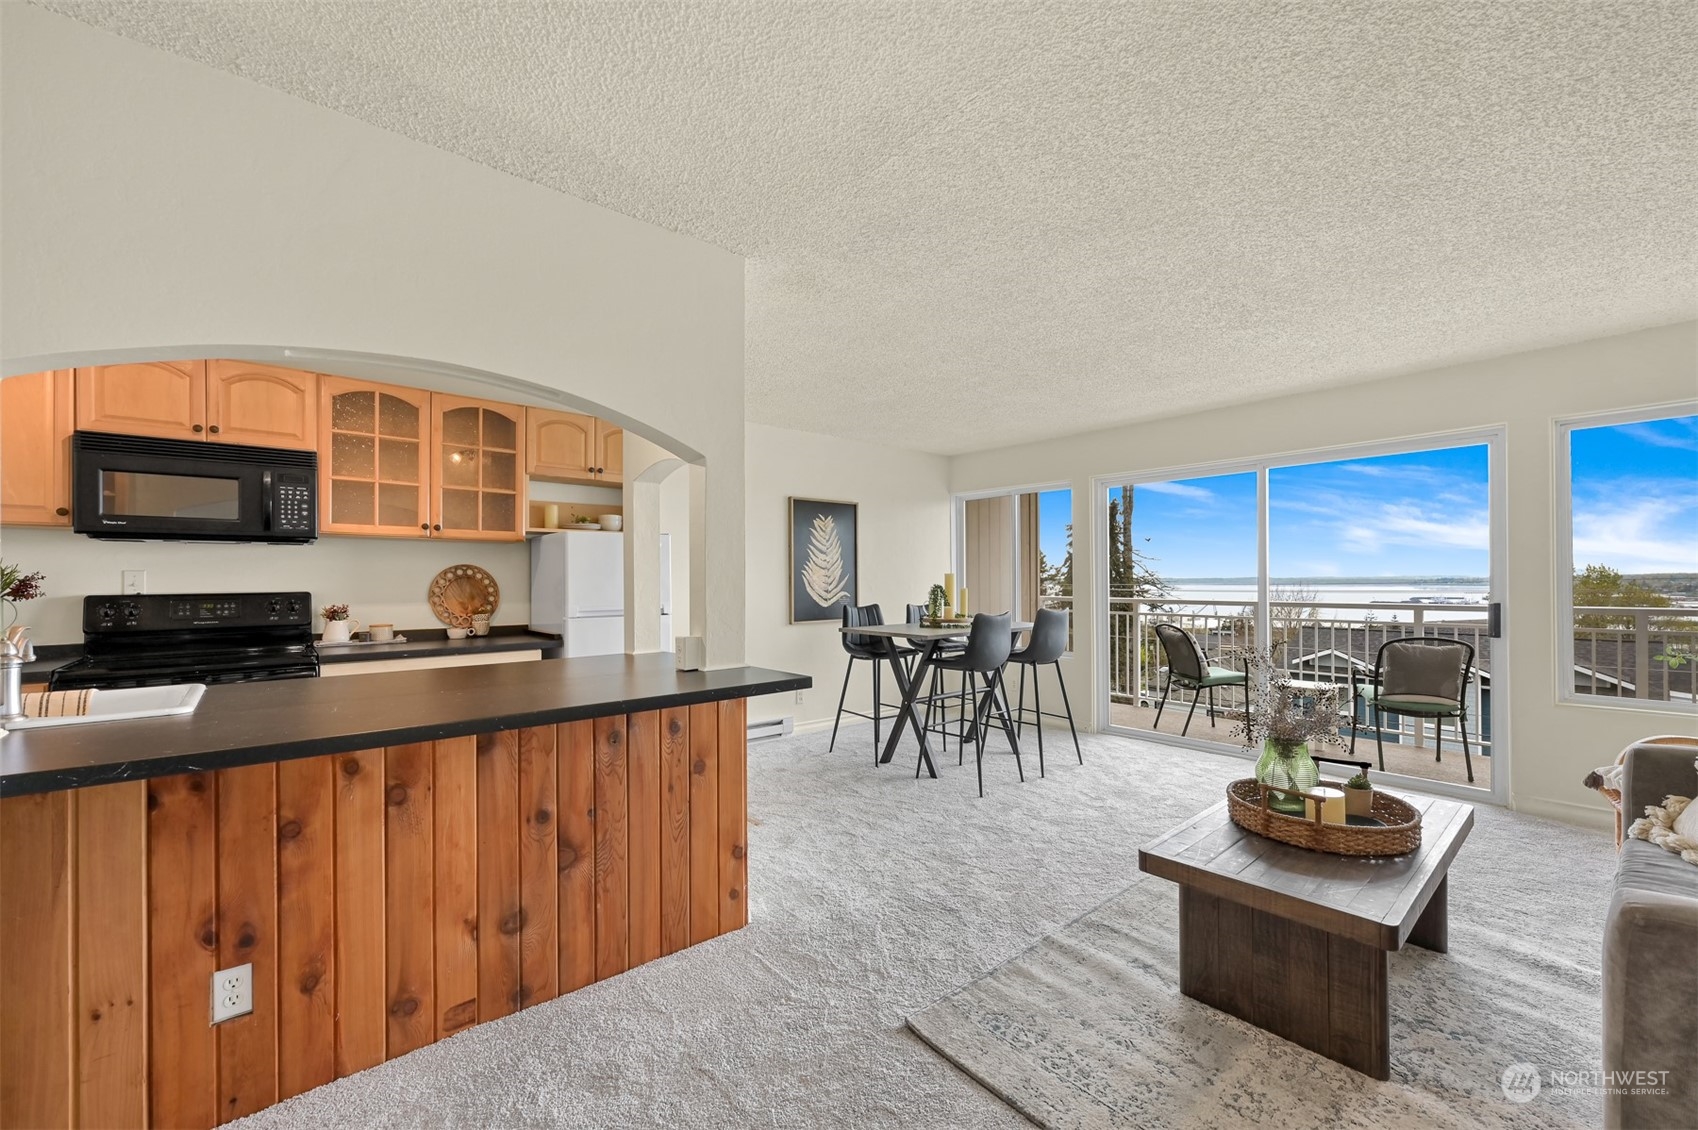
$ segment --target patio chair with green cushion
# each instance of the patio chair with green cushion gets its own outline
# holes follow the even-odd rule
[[[1202,649],[1188,631],[1172,623],[1160,623],[1153,627],[1166,657],[1167,681],[1159,704],[1154,728],[1158,728],[1163,708],[1174,685],[1193,690],[1193,696],[1182,734],[1186,734],[1202,692],[1207,689],[1209,697],[1209,720],[1212,728],[1215,724],[1215,687],[1240,686],[1248,693],[1248,671],[1210,665]]]
[[[1352,718],[1350,755],[1354,757],[1358,700],[1372,710],[1381,772],[1385,770],[1382,717],[1386,713],[1413,717],[1419,727],[1429,718],[1434,722],[1435,762],[1442,761],[1442,718],[1456,718],[1461,737],[1468,782],[1474,781],[1466,722],[1468,685],[1473,669],[1474,647],[1463,641],[1438,637],[1416,637],[1389,640],[1378,651],[1371,683],[1360,683],[1353,671],[1351,685]]]

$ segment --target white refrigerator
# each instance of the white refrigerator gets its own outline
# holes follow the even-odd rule
[[[622,534],[602,531],[563,531],[531,539],[531,629],[562,635],[564,656],[576,657],[623,653],[624,649],[625,602]],[[672,648],[670,542],[668,534],[660,534],[660,647]]]

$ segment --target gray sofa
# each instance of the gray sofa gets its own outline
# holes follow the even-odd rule
[[[1650,842],[1628,837],[1622,845],[1603,942],[1603,1066],[1606,1072],[1666,1072],[1666,1095],[1622,1093],[1623,1076],[1605,1074],[1605,1125],[1610,1128],[1691,1130],[1698,1121],[1698,867]],[[1624,821],[1629,824],[1669,795],[1698,796],[1697,750],[1690,746],[1640,744],[1627,751],[1622,791]]]

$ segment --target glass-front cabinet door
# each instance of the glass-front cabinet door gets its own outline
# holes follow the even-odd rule
[[[320,381],[320,530],[329,533],[406,537],[431,537],[429,438],[431,394],[427,391],[324,375]]]
[[[432,394],[435,499],[432,535],[460,539],[517,541],[524,538],[525,499],[524,409],[518,406],[441,394]]]

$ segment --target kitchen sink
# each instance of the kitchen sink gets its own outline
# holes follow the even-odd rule
[[[188,714],[194,711],[206,689],[205,684],[188,684],[151,687],[100,689],[91,692],[88,712],[82,715],[25,718],[3,723],[4,729],[9,731]]]

